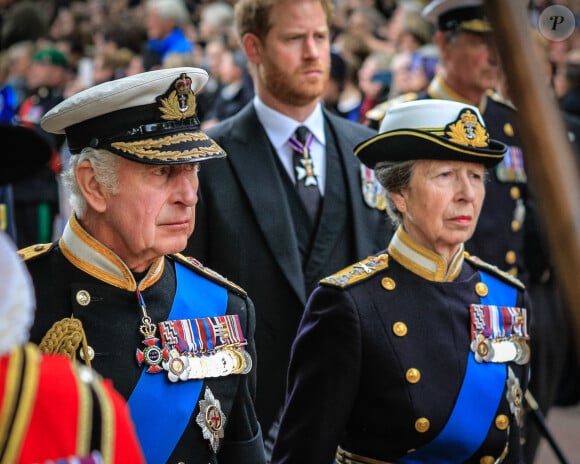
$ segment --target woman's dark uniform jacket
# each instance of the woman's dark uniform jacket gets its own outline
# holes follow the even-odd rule
[[[521,284],[511,277],[485,264],[466,258],[459,276],[452,282],[430,282],[407,269],[385,253],[379,255],[385,262],[372,271],[366,260],[358,264],[365,271],[348,283],[344,283],[353,266],[325,280],[311,296],[294,345],[289,373],[287,404],[273,455],[272,463],[332,463],[339,444],[344,451],[342,463],[358,463],[398,462],[411,450],[420,448],[439,434],[453,408],[464,377],[470,344],[470,305],[481,302],[475,287],[481,281],[480,267],[518,290],[515,306],[530,309]],[[505,388],[481,446],[466,462],[479,464],[493,463],[503,454],[508,443],[519,452],[520,431],[510,410]],[[527,384],[528,364],[521,366],[510,361],[509,366],[515,374],[524,392]],[[511,453],[505,462],[516,463],[521,458]]]
[[[538,210],[537,200],[526,179],[521,147],[521,133],[518,128],[518,115],[516,110],[493,94],[485,94],[479,107],[491,138],[498,140],[508,145],[510,153],[500,165],[487,171],[486,195],[475,232],[465,245],[467,251],[515,275],[527,285],[530,297],[534,302],[533,337],[531,341],[532,357],[532,375],[530,389],[545,415],[553,404],[561,377],[569,376],[565,366],[566,353],[570,343],[564,308],[558,294],[558,286],[551,271],[550,253],[545,238],[545,228]],[[436,76],[427,91],[420,94],[407,94],[399,100],[433,99],[438,98],[454,100],[452,92],[446,88],[440,77]],[[539,431],[529,422],[526,433],[526,445],[532,455],[540,439]],[[372,110],[372,127],[379,125],[389,106],[388,102]]]
[[[33,246],[21,251],[35,283],[37,306],[36,319],[31,331],[31,342],[39,343],[54,322],[73,316],[82,322],[89,344],[96,352],[91,364],[103,377],[112,379],[115,387],[125,398],[129,398],[144,368],[137,365],[135,350],[144,348],[139,330],[142,314],[134,291],[125,290],[106,283],[80,270],[65,258],[58,242],[52,244]],[[261,433],[252,406],[255,387],[255,365],[249,374],[205,379],[199,398],[192,398],[196,405],[185,430],[167,462],[188,464],[195,463],[206,464],[211,463],[254,464],[264,462]],[[243,290],[210,271],[180,255],[166,256],[163,274],[157,283],[142,292],[149,315],[154,323],[166,320],[173,301],[176,288],[175,263],[179,262],[190,270],[228,289],[226,314],[239,316],[242,331],[248,341],[247,348],[255,363],[255,350],[253,339],[255,320],[253,305]],[[203,438],[201,427],[195,422],[199,410],[199,400],[203,397],[205,388],[210,388],[226,417],[225,436],[221,441],[217,456],[210,448],[209,441]],[[157,410],[172,408],[173,398],[159,398],[158,402],[147,406],[151,413],[151,427],[156,427],[155,419]],[[77,297],[82,290],[90,295],[90,302],[84,306],[78,303],[87,301]],[[151,374],[167,376],[165,372]],[[203,308],[203,300],[197,304]],[[252,430],[253,436],[247,435]]]

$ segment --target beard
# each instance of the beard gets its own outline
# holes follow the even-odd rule
[[[304,106],[318,99],[323,95],[329,80],[329,65],[323,62],[313,63],[311,65],[300,68],[293,72],[283,68],[271,61],[264,63],[260,70],[260,78],[270,94],[274,96],[283,103],[295,106]],[[322,70],[322,74],[315,76],[304,76],[301,74],[304,69],[313,69]]]

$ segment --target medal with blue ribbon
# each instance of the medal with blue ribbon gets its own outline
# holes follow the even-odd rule
[[[158,324],[163,352],[163,359],[162,366],[168,373],[168,378],[172,382],[223,376],[233,374],[247,374],[251,368],[251,358],[242,348],[247,342],[242,332],[238,314],[200,318],[162,321]]]
[[[513,361],[519,364],[526,364],[529,360],[529,350],[527,342],[529,338],[527,331],[527,313],[525,308],[492,305],[472,304],[470,308],[471,322],[471,348],[475,355],[476,362],[494,362],[499,363]]]

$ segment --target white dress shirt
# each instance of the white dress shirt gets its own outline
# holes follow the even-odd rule
[[[326,175],[326,155],[325,148],[326,144],[324,126],[324,117],[321,104],[319,103],[307,119],[303,122],[297,121],[265,105],[258,96],[254,96],[253,102],[258,118],[265,130],[277,154],[292,182],[296,182],[293,164],[293,152],[287,141],[292,137],[299,126],[305,126],[314,136],[310,150],[310,154],[312,158],[317,179],[318,186],[323,196],[324,192]]]

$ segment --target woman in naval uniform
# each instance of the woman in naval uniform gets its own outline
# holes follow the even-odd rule
[[[322,280],[309,300],[293,346],[285,408],[278,439],[273,452],[273,463],[478,463],[521,462],[520,435],[523,396],[527,385],[529,369],[528,331],[529,304],[526,291],[520,281],[469,255],[463,247],[474,231],[485,194],[485,169],[499,163],[507,150],[503,144],[490,139],[478,109],[467,104],[441,100],[407,102],[390,108],[377,135],[356,147],[355,154],[374,171],[386,191],[390,215],[400,224],[387,249]]]

